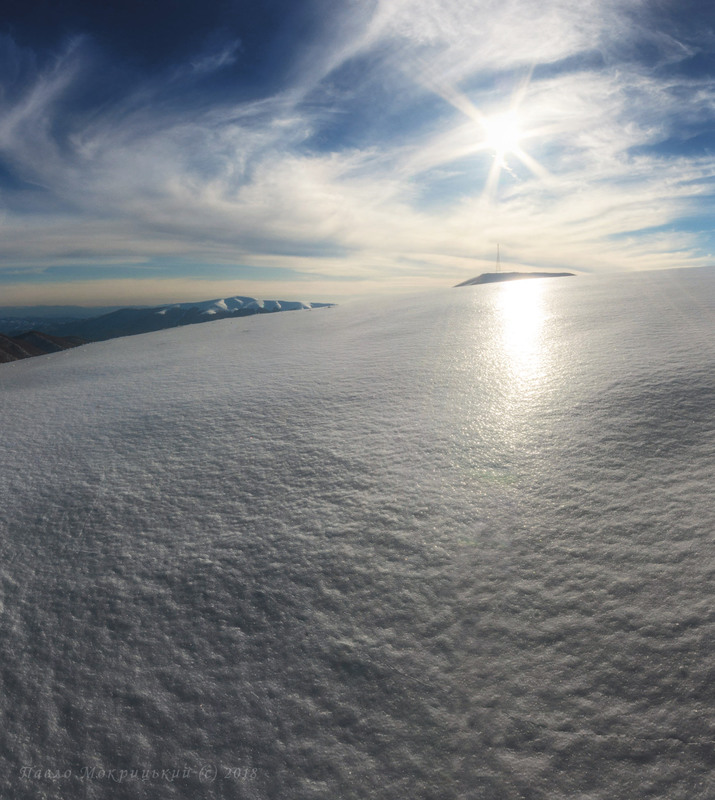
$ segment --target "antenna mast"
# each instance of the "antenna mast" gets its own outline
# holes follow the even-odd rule
[[[496,269],[496,273],[500,273],[501,269],[500,260],[500,253],[499,244],[497,244],[497,250]]]

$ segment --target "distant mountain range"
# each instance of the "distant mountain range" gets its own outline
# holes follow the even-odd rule
[[[494,272],[492,273],[486,273],[459,283],[454,288],[466,286],[508,281],[535,278],[560,277],[574,276],[574,273],[564,272]]]
[[[184,303],[151,307],[125,307],[88,318],[84,309],[82,314],[71,315],[71,307],[62,317],[61,308],[53,307],[52,312],[43,317],[38,307],[32,309],[33,315],[0,317],[0,362],[52,352],[92,341],[98,341],[222,319],[293,310],[303,310],[327,307],[335,304],[296,301],[261,300],[248,297],[237,296],[194,303]]]

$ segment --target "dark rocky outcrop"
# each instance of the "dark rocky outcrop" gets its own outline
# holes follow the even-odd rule
[[[40,355],[57,352],[84,344],[86,340],[76,337],[60,337],[33,330],[12,337],[0,334],[0,364]]]

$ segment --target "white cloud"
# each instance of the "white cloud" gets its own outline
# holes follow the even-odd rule
[[[235,63],[237,58],[237,54],[241,47],[241,40],[235,40],[222,47],[205,52],[196,59],[191,61],[190,65],[192,71],[199,74],[213,72]]]
[[[401,285],[405,275],[448,283],[484,268],[481,260],[499,240],[516,263],[588,270],[671,266],[704,262],[695,234],[658,231],[646,236],[628,232],[670,226],[705,202],[705,180],[713,175],[709,159],[648,151],[686,124],[695,126],[714,116],[715,92],[708,81],[651,75],[632,62],[608,63],[629,36],[645,36],[631,25],[638,3],[500,2],[392,0],[378,4],[371,16],[364,7],[338,17],[330,32],[338,34],[320,57],[300,59],[291,86],[263,100],[184,110],[162,103],[161,81],[140,86],[121,103],[98,110],[60,144],[53,135],[64,95],[91,62],[79,41],[48,71],[38,72],[22,97],[4,102],[0,134],[0,154],[23,180],[46,190],[6,204],[1,223],[0,270],[94,261],[109,274],[114,263],[170,256],[198,261],[292,267],[300,258],[302,272],[354,277],[360,285]],[[510,158],[513,174],[503,174],[496,198],[482,195],[492,156],[479,150],[481,130],[465,112],[472,106],[487,114],[508,106],[531,67],[585,55],[599,46],[608,58],[604,65],[534,74],[518,105],[531,169]],[[317,89],[355,58],[370,66],[363,78],[372,89],[379,74],[396,119],[394,136],[364,134],[361,142],[329,148],[319,142],[335,116],[361,114],[364,88],[357,75],[348,91],[331,84],[326,108]],[[431,181],[460,179],[474,190],[428,206],[420,201]],[[418,94],[437,109],[429,124],[396,124]],[[193,69],[218,70],[232,58],[236,47],[203,57]],[[687,51],[675,41],[658,34],[667,61]],[[398,87],[409,87],[410,97],[399,96]],[[429,100],[436,87],[444,101]]]

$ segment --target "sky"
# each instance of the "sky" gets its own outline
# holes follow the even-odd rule
[[[352,296],[446,287],[493,268],[498,243],[503,269],[555,269],[586,273],[701,266],[715,263],[712,224],[715,178],[715,6],[684,0],[403,0],[198,0],[104,1],[5,0],[0,25],[0,305],[70,304],[97,305],[190,301],[238,294],[269,298],[338,301]]]

